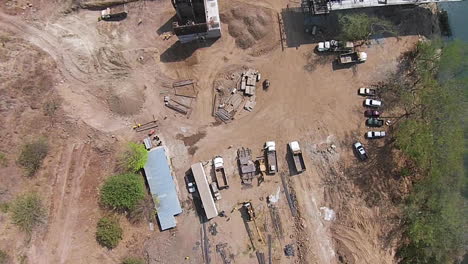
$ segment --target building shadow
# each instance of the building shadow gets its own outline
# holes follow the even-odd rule
[[[167,32],[172,32],[172,23],[177,21],[177,19],[176,15],[173,15],[172,17],[167,20],[164,24],[159,27],[156,31],[157,34],[160,35]]]
[[[175,42],[172,46],[165,50],[160,56],[160,60],[165,63],[176,62],[184,61],[192,56],[196,50],[209,47],[213,45],[218,39],[209,39],[202,41],[193,41],[189,43],[184,43],[184,44],[179,41]]]

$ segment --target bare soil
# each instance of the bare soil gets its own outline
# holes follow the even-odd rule
[[[18,264],[24,257],[31,263],[117,263],[126,255],[141,255],[150,263],[239,263],[257,263],[254,246],[268,255],[268,235],[272,236],[272,263],[394,263],[400,224],[395,199],[404,194],[408,182],[405,178],[391,177],[398,170],[378,170],[376,174],[363,172],[379,166],[384,157],[373,153],[391,154],[384,146],[389,142],[371,143],[362,139],[365,131],[362,100],[356,93],[357,89],[381,81],[397,69],[400,54],[413,47],[419,38],[412,35],[385,39],[359,48],[368,53],[369,59],[366,63],[343,69],[334,68],[333,56],[322,57],[313,52],[315,44],[305,44],[281,50],[277,16],[290,2],[281,0],[253,2],[249,1],[223,2],[221,6],[223,37],[211,43],[177,44],[175,36],[165,41],[163,33],[169,31],[174,12],[169,1],[139,1],[128,4],[129,16],[123,21],[98,22],[99,11],[78,9],[71,1],[8,1],[0,3],[0,151],[7,157],[7,167],[0,167],[0,202],[8,202],[21,192],[38,191],[45,200],[48,208],[47,221],[29,238],[12,225],[8,214],[0,213],[0,248],[9,252]],[[115,172],[115,157],[124,142],[143,139],[147,132],[135,132],[131,127],[136,123],[144,123],[155,119],[160,120],[156,132],[168,150],[184,212],[177,217],[177,227],[169,231],[150,231],[149,223],[131,224],[121,215],[124,238],[116,249],[109,251],[99,246],[95,240],[95,225],[100,217],[109,213],[98,205],[99,188],[104,178]],[[242,116],[227,124],[217,124],[212,115],[214,92],[213,85],[239,65],[256,69],[272,83],[268,90],[257,89],[257,104],[253,112]],[[222,198],[216,205],[227,214],[204,223],[196,199],[185,188],[185,177],[192,163],[211,160],[216,154],[224,157],[230,189],[221,191]],[[250,147],[255,158],[263,155],[262,145],[268,140],[276,140],[280,173],[265,177],[265,182],[248,187],[241,185],[236,158],[237,147]],[[38,174],[29,180],[16,162],[22,143],[38,136],[46,136],[51,144],[51,150]],[[192,104],[190,117],[181,115],[164,106],[163,97],[171,92],[172,81],[197,79],[197,97]],[[294,176],[286,145],[293,140],[300,140],[308,171]],[[251,240],[238,203],[252,201],[258,216],[256,237]],[[359,164],[351,152],[351,143],[360,139],[374,156],[369,163]],[[303,31],[289,23],[285,29],[297,40],[303,36]],[[336,211],[336,220],[325,220],[321,206]],[[266,204],[267,196],[277,193],[279,187],[279,201],[271,207]],[[284,246],[292,244],[296,254],[290,257],[284,256]],[[286,199],[287,190],[298,213],[294,215]],[[287,186],[283,185],[279,174],[284,174]]]

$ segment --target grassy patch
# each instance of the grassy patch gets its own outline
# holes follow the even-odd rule
[[[99,220],[97,224],[96,239],[100,245],[109,249],[112,249],[116,247],[122,238],[123,234],[123,231],[117,219],[113,217],[104,217]]]
[[[47,142],[44,138],[40,138],[28,143],[23,146],[22,150],[18,159],[18,163],[23,167],[24,167],[27,173],[27,176],[33,176],[37,171],[40,167],[49,150],[49,146]]]
[[[8,254],[5,251],[1,250],[0,251],[0,264],[6,264],[10,263],[10,259]]]
[[[125,258],[122,262],[122,264],[145,264],[144,260],[140,259],[142,258],[132,257],[129,257]]]
[[[35,227],[39,226],[43,222],[46,215],[46,211],[43,205],[40,197],[35,193],[27,193],[19,196],[14,200],[9,208],[11,215],[13,223],[18,226],[21,230],[26,232],[31,233]]]

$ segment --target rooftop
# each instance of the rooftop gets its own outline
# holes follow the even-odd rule
[[[160,225],[162,231],[176,226],[176,221],[175,216],[181,213],[182,209],[178,197],[176,187],[171,170],[169,165],[165,147],[161,146],[153,149],[149,153],[147,162],[144,169],[147,180],[152,196],[158,200],[156,207],[158,218]]]

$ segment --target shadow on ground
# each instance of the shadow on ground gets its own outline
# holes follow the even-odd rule
[[[432,26],[438,22],[437,17],[427,8],[409,5],[403,6],[389,6],[370,8],[346,10],[334,11],[332,10],[330,14],[313,16],[303,13],[301,8],[286,8],[281,11],[281,17],[283,21],[283,28],[286,39],[286,46],[289,48],[296,48],[302,45],[317,43],[324,40],[335,39],[339,37],[340,30],[338,20],[340,15],[351,14],[366,14],[386,19],[395,24],[398,36],[417,35],[432,36],[437,30]],[[394,35],[389,34],[385,34],[371,37],[377,41]],[[314,25],[316,28],[315,35],[311,34]]]
[[[212,46],[218,39],[210,39],[203,41],[195,41],[188,43],[183,44],[178,41],[176,42],[170,47],[163,52],[160,56],[160,60],[165,63],[172,62],[176,62],[183,61],[191,57],[198,49],[205,48]]]

